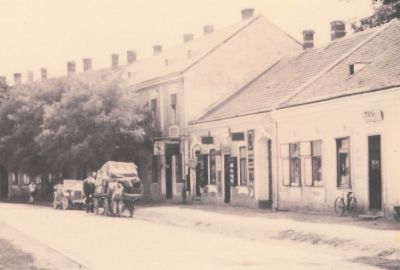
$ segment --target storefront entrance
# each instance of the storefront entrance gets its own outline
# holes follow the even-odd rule
[[[379,134],[375,136],[368,136],[369,158],[369,201],[369,206],[370,210],[382,210],[382,187],[381,170],[382,166],[381,161],[381,138]]]
[[[166,162],[165,170],[166,180],[166,198],[168,199],[172,199],[173,194],[172,193],[172,157],[171,155],[167,155],[165,158]]]

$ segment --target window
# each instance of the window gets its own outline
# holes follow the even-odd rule
[[[336,139],[337,153],[337,187],[344,188],[350,188],[351,186],[350,165],[350,141],[349,137],[344,138]]]
[[[177,114],[177,94],[171,94],[170,97],[170,124],[176,124],[178,123]]]
[[[293,143],[289,144],[289,149],[290,169],[290,185],[295,186],[296,186],[300,185],[301,179],[301,160],[299,154],[299,143]]]
[[[152,127],[156,127],[157,119],[157,99],[153,98],[155,99],[151,99],[150,103],[150,107],[152,118]]]
[[[247,185],[247,147],[245,146],[239,148],[240,162],[240,185]]]
[[[216,151],[213,149],[211,149],[210,152],[210,183],[211,185],[215,185],[216,183]]]
[[[322,161],[321,157],[322,149],[322,143],[321,139],[316,141],[312,141],[311,143],[311,147],[312,173],[312,185],[315,186],[321,186],[322,184],[322,171],[321,173],[322,165]]]

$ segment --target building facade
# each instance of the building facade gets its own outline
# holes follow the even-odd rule
[[[251,9],[242,10],[242,21],[234,25],[216,31],[209,25],[204,28],[204,34],[196,39],[191,35],[184,35],[184,42],[181,46],[163,51],[160,45],[154,46],[154,56],[132,63],[125,68],[123,75],[126,87],[137,93],[138,99],[149,105],[152,112],[154,121],[153,126],[159,130],[159,136],[154,139],[154,155],[152,161],[152,181],[146,184],[145,192],[146,198],[151,200],[182,199],[182,190],[189,176],[190,151],[193,143],[188,136],[188,122],[195,119],[235,89],[244,84],[261,71],[273,64],[284,55],[301,51],[301,44],[272,24],[262,16],[254,16]]]

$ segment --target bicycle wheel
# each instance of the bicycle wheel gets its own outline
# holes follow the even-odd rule
[[[357,201],[355,197],[351,197],[349,200],[348,210],[349,214],[353,217],[355,217],[359,214],[358,213]]]
[[[334,209],[335,213],[339,216],[343,216],[345,209],[346,209],[344,199],[341,197],[337,197],[334,204]]]

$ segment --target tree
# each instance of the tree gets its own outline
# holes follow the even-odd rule
[[[359,22],[352,23],[352,27],[355,32],[363,31],[363,30],[381,25],[386,23],[395,18],[400,18],[400,0],[372,0],[372,4],[374,7],[374,11],[373,15],[363,18]]]
[[[62,172],[65,177],[70,177],[72,172],[82,177],[88,169],[96,170],[107,160],[133,161],[140,162],[140,153],[151,150],[150,136],[152,132],[151,127],[151,114],[147,106],[137,103],[133,93],[120,87],[116,79],[109,76],[89,77],[85,76],[74,76],[66,78],[18,86],[12,89],[10,98],[0,106],[0,161],[10,168],[17,168],[32,174],[38,174],[44,172]]]

